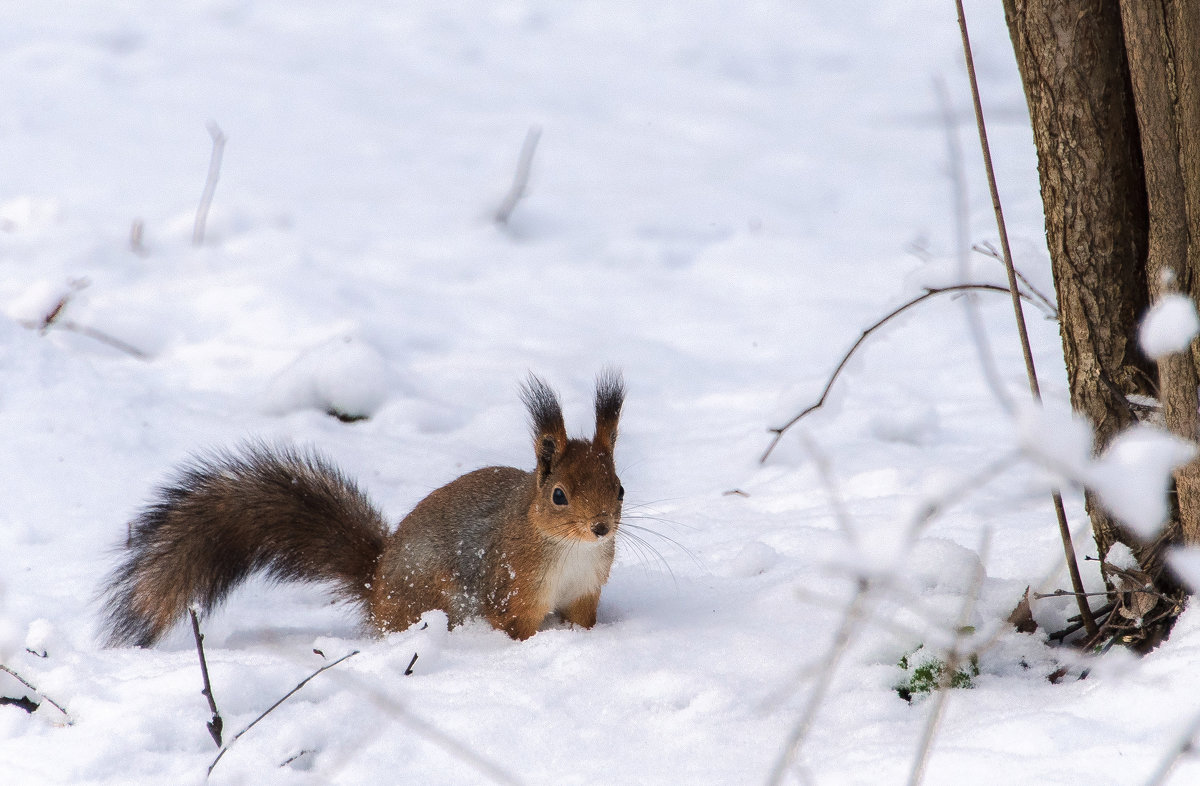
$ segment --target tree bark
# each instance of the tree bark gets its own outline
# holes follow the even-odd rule
[[[1058,301],[1072,407],[1092,420],[1098,451],[1135,419],[1125,396],[1150,392],[1153,368],[1137,348],[1137,321],[1148,305],[1145,259],[1147,246],[1148,218],[1138,130],[1117,0],[1004,0],[1005,12],[1030,111],[1036,146],[1048,241]],[[1118,524],[1089,493],[1087,505],[1100,555],[1106,555],[1113,542],[1129,540]]]
[[[1124,36],[1138,116],[1149,212],[1147,278],[1152,301],[1174,291],[1196,298],[1200,293],[1200,146],[1200,95],[1197,90],[1200,73],[1200,0],[1123,0],[1121,7]],[[1158,361],[1159,395],[1169,430],[1193,442],[1200,434],[1197,358],[1198,343],[1193,341],[1191,351],[1175,354]],[[1185,543],[1200,544],[1200,458],[1175,472],[1179,531],[1168,534],[1168,540],[1182,539]]]

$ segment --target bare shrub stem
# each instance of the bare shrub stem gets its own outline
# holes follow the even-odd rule
[[[194,245],[198,246],[203,244],[207,219],[219,177],[225,144],[227,137],[215,123],[209,122],[208,131],[212,139],[212,147],[207,175],[205,184],[195,218],[192,241]]]
[[[541,134],[541,127],[533,126],[528,130],[521,149],[512,185],[494,214],[495,223],[506,225],[519,202],[525,195],[532,168],[533,160]]]
[[[988,140],[978,84],[962,0],[956,0],[957,13],[976,122],[995,217],[1001,245],[1002,256],[1008,279],[1010,294],[1031,392],[1036,401],[1041,401],[1040,389],[1025,322],[1015,270]],[[1069,574],[1082,619],[1089,636],[1095,636],[1099,630],[1086,599],[1061,493],[1055,489],[1052,497]]]
[[[212,690],[205,656],[203,648],[203,636],[200,631],[198,617],[195,608],[190,608],[189,610],[201,671],[203,683],[202,695],[206,696],[212,715],[211,719],[206,725],[218,749],[222,746],[222,738],[223,720],[216,705]]]

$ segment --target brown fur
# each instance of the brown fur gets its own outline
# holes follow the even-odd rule
[[[223,454],[191,465],[131,525],[124,559],[105,584],[108,642],[151,646],[194,604],[209,611],[250,574],[260,570],[276,580],[331,581],[337,597],[363,606],[368,621],[379,633],[404,630],[430,609],[445,610],[452,626],[479,616],[518,640],[534,635],[547,615],[555,611],[571,624],[593,627],[600,593],[611,568],[623,494],[612,459],[624,389],[619,374],[608,373],[597,379],[596,430],[593,440],[568,439],[558,399],[546,385],[531,375],[523,396],[533,423],[536,469],[531,473],[510,467],[489,467],[471,472],[432,492],[388,535],[382,518],[348,478],[317,457],[252,444],[238,456]]]

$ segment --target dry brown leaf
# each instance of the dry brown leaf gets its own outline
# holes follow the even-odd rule
[[[1153,586],[1149,579],[1149,575],[1141,571],[1126,571],[1121,575],[1117,576],[1116,587],[1125,601],[1117,610],[1124,617],[1131,620],[1138,620],[1143,618],[1152,611],[1158,601],[1156,594],[1152,592]]]
[[[1030,587],[1027,586],[1022,598],[1007,619],[1010,624],[1014,625],[1019,632],[1026,633],[1031,633],[1036,632],[1038,626],[1032,614],[1031,605]]]

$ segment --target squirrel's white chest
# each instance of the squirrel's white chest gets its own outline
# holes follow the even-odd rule
[[[551,611],[560,611],[582,596],[597,592],[604,583],[611,565],[613,555],[611,542],[599,541],[592,543],[575,543],[563,548],[547,572],[544,586]]]

